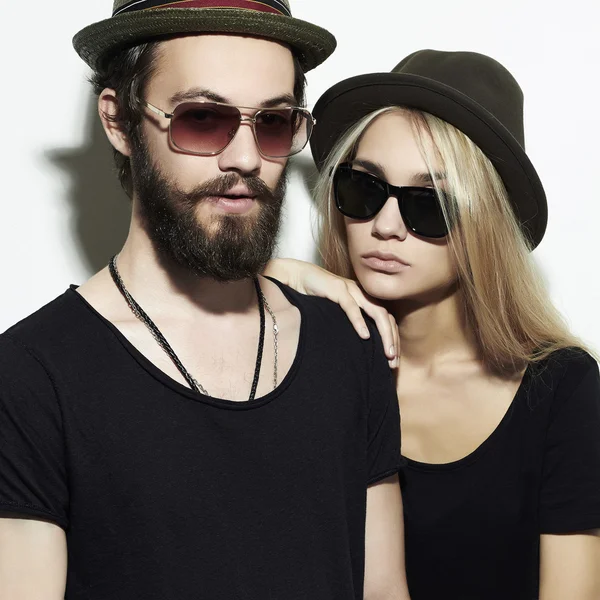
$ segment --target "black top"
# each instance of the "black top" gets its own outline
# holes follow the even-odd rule
[[[400,458],[398,406],[391,374],[374,327],[370,341],[361,341],[338,306],[323,299],[308,298],[281,286],[288,299],[301,311],[300,343],[291,370],[274,392],[250,402],[235,402],[198,395],[163,373],[134,348],[120,332],[71,289],[0,337],[0,511],[50,520],[66,530],[69,554],[66,598],[88,600],[192,600],[362,600],[367,486],[397,472]]]
[[[407,573],[412,600],[446,599],[451,600],[532,600],[538,597],[539,563],[539,539],[541,534],[572,533],[600,527],[600,380],[597,363],[583,351],[564,350],[555,353],[541,365],[529,368],[507,413],[493,434],[470,455],[453,463],[430,465],[408,460],[402,476],[405,514]]]

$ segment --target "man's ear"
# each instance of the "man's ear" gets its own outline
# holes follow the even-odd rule
[[[131,153],[130,143],[125,133],[122,128],[122,125],[116,118],[118,110],[118,102],[115,90],[107,88],[103,90],[98,99],[98,109],[100,118],[107,137],[114,148],[123,155],[129,157]]]

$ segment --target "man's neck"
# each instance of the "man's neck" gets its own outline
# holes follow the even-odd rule
[[[198,316],[199,312],[215,315],[233,313],[241,314],[249,311],[257,305],[256,294],[253,281],[249,279],[232,282],[222,282],[206,277],[201,277],[171,260],[159,254],[145,233],[138,230],[137,232],[131,231],[125,244],[117,258],[117,268],[129,293],[155,315],[163,313],[178,314],[182,316]]]

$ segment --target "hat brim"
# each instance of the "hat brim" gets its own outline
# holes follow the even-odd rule
[[[405,106],[429,113],[453,125],[469,137],[486,155],[496,168],[506,187],[514,207],[516,215],[532,245],[536,247],[543,237],[547,224],[547,204],[546,197],[540,178],[523,148],[511,133],[491,113],[462,93],[444,84],[418,75],[392,73],[375,73],[351,78],[337,84],[324,93],[317,103],[313,112],[317,122],[311,141],[311,148],[317,167],[321,169],[334,145],[349,128],[365,116],[381,108],[389,106]]]
[[[156,38],[186,34],[217,33],[259,36],[288,44],[294,49],[305,73],[323,62],[332,54],[336,47],[335,37],[326,30],[305,21],[286,16],[240,9],[222,8],[199,8],[179,9],[169,8],[127,13],[88,26],[75,35],[73,42],[75,49],[82,59],[92,68],[96,68],[100,59],[108,52]]]

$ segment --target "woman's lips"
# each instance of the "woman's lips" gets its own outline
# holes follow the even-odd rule
[[[362,257],[362,262],[371,269],[376,271],[393,274],[401,272],[409,268],[409,265],[398,258],[392,255],[377,253],[369,254]]]

